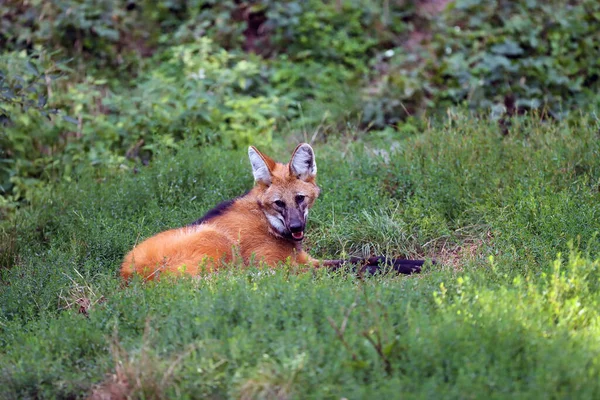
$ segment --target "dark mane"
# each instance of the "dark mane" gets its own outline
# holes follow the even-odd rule
[[[189,225],[192,226],[199,225],[208,221],[225,213],[233,204],[236,200],[245,196],[250,192],[246,192],[246,193],[233,199],[227,200],[222,202],[212,209],[207,212],[204,216]]]

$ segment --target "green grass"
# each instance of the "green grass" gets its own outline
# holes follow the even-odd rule
[[[500,136],[494,124],[461,118],[413,137],[401,137],[387,131],[354,142],[343,136],[315,146],[322,194],[310,215],[307,245],[312,255],[326,258],[372,254],[435,258],[420,276],[382,276],[361,280],[348,273],[295,273],[285,266],[273,273],[235,268],[210,278],[121,286],[117,273],[122,256],[138,241],[160,231],[192,222],[219,201],[242,194],[253,182],[245,151],[222,151],[182,144],[178,150],[162,150],[148,167],[111,173],[89,169],[71,183],[59,186],[18,213],[15,222],[3,225],[3,242],[8,243],[0,271],[0,398],[75,398],[87,396],[102,382],[135,398],[486,398],[597,398],[600,393],[600,288],[600,144],[597,121],[584,115],[562,123],[540,123],[528,118],[514,125],[509,136]],[[266,153],[286,162],[293,146],[281,141]]]

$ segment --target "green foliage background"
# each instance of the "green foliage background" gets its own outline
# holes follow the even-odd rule
[[[478,2],[470,1],[374,1],[370,0],[320,1],[117,1],[8,1],[0,5],[0,112],[3,128],[0,137],[0,194],[5,212],[24,200],[29,201],[46,182],[71,179],[73,171],[86,164],[132,167],[136,160],[146,162],[157,145],[168,145],[185,138],[197,138],[202,143],[234,148],[251,143],[269,143],[274,133],[294,126],[334,133],[350,125],[370,129],[392,128],[411,133],[422,128],[421,116],[434,117],[454,106],[467,106],[478,114],[497,118],[538,110],[544,117],[561,119],[573,108],[595,109],[599,85],[600,5],[592,0],[539,2],[530,0]]]
[[[9,0],[0,6],[0,398],[85,398],[106,385],[128,381],[123,395],[132,398],[485,398],[598,398],[600,393],[599,303],[600,239],[600,121],[598,117],[600,60],[600,5],[597,1],[348,0],[334,1],[95,0]],[[160,231],[192,222],[220,201],[239,195],[253,185],[245,149],[251,143],[284,162],[298,141],[311,141],[316,151],[322,193],[311,213],[306,244],[312,255],[325,258],[377,255],[438,259],[419,276],[358,278],[348,271],[299,273],[286,265],[275,272],[235,266],[214,277],[121,286],[116,272],[124,254],[137,242]]]

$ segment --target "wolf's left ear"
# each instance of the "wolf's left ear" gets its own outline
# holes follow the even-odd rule
[[[289,164],[290,174],[295,176],[300,179],[305,180],[316,177],[317,169],[315,157],[313,149],[309,144],[304,143],[297,146],[297,147],[293,153]]]

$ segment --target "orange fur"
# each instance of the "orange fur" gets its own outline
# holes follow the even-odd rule
[[[268,183],[258,177],[256,186],[246,195],[237,199],[221,213],[200,224],[169,230],[158,234],[142,242],[126,255],[121,267],[121,277],[126,280],[136,273],[148,280],[155,279],[162,273],[198,275],[205,271],[217,270],[228,263],[240,261],[247,265],[253,260],[265,263],[274,267],[279,263],[289,261],[293,264],[318,264],[302,248],[302,242],[293,239],[284,233],[278,232],[271,223],[268,216],[285,218],[273,203],[277,200],[284,202],[299,215],[304,212],[304,223],[308,210],[318,196],[319,190],[315,182],[316,166],[311,148],[307,145],[298,145],[290,163],[294,162],[296,153],[299,148],[303,152],[297,160],[295,168],[300,168],[300,172],[289,164],[277,163],[254,148],[249,149],[260,156],[260,160],[255,156],[254,161],[268,169]],[[301,206],[297,204],[299,194],[305,197]]]

